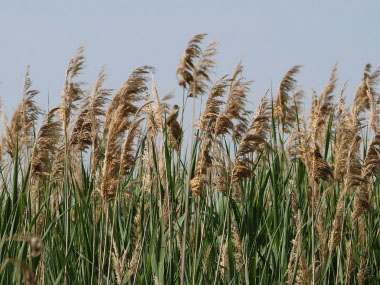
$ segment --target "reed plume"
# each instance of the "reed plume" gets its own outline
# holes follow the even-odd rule
[[[218,192],[225,193],[230,184],[230,182],[232,163],[229,157],[225,152],[223,148],[217,140],[213,145],[213,154],[214,158],[213,167],[213,171],[214,173],[212,179],[213,184],[213,188]]]
[[[312,170],[312,157],[310,156],[310,152],[312,152],[309,144],[310,142],[309,133],[308,133],[305,120],[303,116],[301,116],[299,120],[300,120],[300,129],[299,131],[295,131],[297,136],[297,140],[295,144],[295,152],[299,157],[303,163],[306,167],[308,174],[309,178],[310,177],[312,173],[311,168]]]
[[[24,141],[23,143],[28,147],[26,148],[31,148],[33,144],[34,138],[34,125],[38,118],[42,114],[42,110],[37,106],[35,100],[34,102],[34,97],[39,94],[39,90],[31,89],[32,83],[30,76],[30,66],[28,66],[25,74],[24,81],[22,105],[21,119],[22,123],[22,128]]]
[[[189,97],[197,98],[198,95],[203,95],[207,92],[208,84],[211,80],[210,79],[209,74],[216,65],[215,60],[212,58],[216,55],[217,41],[214,41],[209,44],[205,50],[200,54],[199,59],[193,70],[193,80],[190,86],[188,96]]]
[[[191,38],[186,47],[184,54],[181,59],[177,67],[176,74],[178,82],[181,87],[188,88],[192,84],[194,80],[193,75],[195,65],[195,61],[200,57],[202,50],[201,52],[200,44],[207,34],[197,34]]]
[[[101,138],[101,128],[105,114],[104,106],[108,101],[108,97],[111,95],[112,89],[104,88],[103,85],[107,77],[104,66],[102,66],[94,86],[91,91],[87,92],[80,108],[78,116],[71,133],[70,142],[70,146],[76,146],[80,151],[84,151],[91,147],[92,152],[91,161],[92,173],[95,173],[96,167],[98,164],[100,158],[101,144],[100,142]]]
[[[88,125],[87,124],[85,128],[83,128],[86,118],[88,117],[89,109],[88,104],[89,106],[89,102],[88,98],[85,98],[82,105],[80,106],[77,118],[73,126],[73,127],[69,141],[71,147],[76,146],[77,146],[79,150],[83,151],[87,149],[90,144],[91,146],[91,136],[88,135],[92,132]]]
[[[361,82],[361,83],[357,89],[355,95],[354,101],[359,107],[360,111],[369,110],[371,107],[371,98],[367,95],[371,94],[369,95],[373,96],[375,100],[378,96],[377,92],[375,90],[376,85],[379,83],[380,71],[380,67],[379,67],[371,73],[372,68],[371,64],[366,64]]]
[[[321,144],[324,145],[325,141],[325,137],[327,129],[327,124],[332,111],[334,106],[333,102],[334,98],[333,93],[336,87],[337,77],[337,62],[333,68],[327,85],[322,91],[318,98],[313,99],[312,109],[310,117],[310,120],[312,128],[311,135],[312,133],[312,140]]]
[[[217,98],[223,97],[223,96],[228,85],[227,86],[226,74],[216,81],[216,82],[209,93],[206,103],[205,109],[200,117],[198,125],[199,129],[211,135],[215,132],[215,123],[218,116],[220,112],[220,106],[223,102]]]
[[[84,46],[80,46],[77,51],[73,59],[71,59],[65,73],[65,77],[64,84],[62,92],[62,99],[60,111],[61,113],[63,127],[62,127],[65,140],[65,144],[67,149],[69,143],[68,132],[68,128],[73,111],[77,109],[77,102],[82,99],[83,95],[83,91],[81,88],[82,82],[73,81],[80,73],[84,66],[85,58],[83,54]]]
[[[154,104],[150,104],[145,110],[145,111],[147,115],[147,122],[146,126],[147,130],[147,134],[152,138],[156,137],[158,132],[163,132],[164,129],[162,120],[163,114],[164,114],[167,107],[165,103],[161,103],[161,101],[158,94],[155,78],[153,72],[151,77],[152,83],[152,91],[154,99]],[[168,98],[164,98],[163,102]],[[149,97],[149,92],[148,95]],[[150,96],[149,99],[150,101]],[[168,120],[167,123],[168,125]]]
[[[81,139],[80,141],[83,149],[86,145],[87,146],[86,142],[89,142],[89,137],[91,140],[92,153],[91,162],[92,172],[95,173],[98,164],[100,159],[101,145],[100,140],[101,142],[101,128],[103,124],[105,113],[104,108],[109,99],[108,99],[111,95],[112,89],[103,87],[105,80],[106,82],[107,76],[104,65],[102,67],[97,78],[96,82],[92,90],[89,109],[86,117],[83,123],[81,131]]]
[[[34,143],[30,160],[31,166],[31,190],[30,194],[32,214],[35,214],[36,209],[39,200],[42,201],[44,187],[40,187],[40,183],[49,176],[49,172],[52,160],[57,151],[57,145],[61,137],[61,121],[57,117],[57,113],[61,108],[54,108],[46,114]]]
[[[126,81],[116,94],[110,104],[107,111],[104,126],[104,135],[106,136],[106,140],[104,164],[102,171],[102,176],[101,195],[107,199],[113,198],[116,194],[118,181],[117,176],[119,173],[121,165],[122,138],[125,132],[131,126],[131,118],[135,115],[139,108],[135,104],[143,99],[143,95],[147,89],[146,84],[147,80],[147,75],[152,68],[147,66],[143,66],[134,70]]]
[[[12,159],[16,154],[16,150],[19,139],[19,134],[21,134],[22,127],[21,116],[21,105],[19,105],[13,114],[11,122],[9,123],[6,116],[4,114],[3,119],[6,130],[5,134],[6,150],[6,151]]]
[[[222,278],[223,281],[225,281],[226,276],[225,276],[228,271],[229,266],[228,265],[228,243],[229,237],[227,236],[225,241],[221,249],[221,258],[219,270],[220,270],[220,274]]]
[[[346,240],[346,269],[345,276],[346,274],[345,284],[347,285],[351,284],[351,277],[354,266],[353,254],[352,249],[352,242]]]
[[[353,123],[347,109],[343,109],[343,115],[340,116],[340,119],[336,127],[335,143],[334,152],[334,178],[338,181],[342,182],[345,174],[347,170],[347,159],[351,143],[354,139],[356,134],[356,128],[351,124]]]
[[[238,141],[241,139],[242,135],[247,128],[249,122],[247,118],[250,112],[245,109],[246,104],[247,100],[247,95],[250,90],[249,86],[251,85],[253,81],[246,81],[242,76],[243,68],[242,63],[240,60],[229,82],[229,91],[225,103],[225,108],[223,113],[219,114],[216,120],[215,127],[215,136],[223,135],[224,134],[229,133],[234,130],[234,138]],[[235,128],[234,125],[233,120],[237,121]]]
[[[245,157],[247,154],[260,151],[262,146],[267,145],[266,139],[268,132],[270,128],[269,123],[269,115],[268,111],[266,94],[262,99],[260,104],[257,109],[256,113],[250,125],[246,131],[239,144],[237,150],[231,178],[233,183],[238,182],[241,178],[245,178],[249,177],[252,173],[250,166],[252,162],[251,160]]]
[[[238,272],[239,271],[243,269],[244,265],[243,253],[242,248],[241,239],[240,237],[238,225],[236,221],[236,218],[233,218],[231,222],[232,242],[232,243],[234,247],[234,256],[236,264],[236,268]]]
[[[363,178],[368,181],[369,179],[372,175],[376,176],[378,174],[380,167],[380,136],[380,131],[375,134],[375,135],[371,140],[363,165]]]
[[[121,174],[125,175],[130,173],[131,168],[134,166],[134,141],[137,136],[140,132],[140,125],[143,120],[144,119],[139,119],[133,121],[128,129],[128,133],[122,147],[121,158]]]
[[[34,177],[43,179],[49,175],[49,167],[53,157],[57,150],[57,145],[60,140],[61,136],[61,121],[57,117],[57,113],[61,108],[57,107],[51,110],[46,114],[38,133],[35,141],[33,146],[31,158],[30,160],[31,164],[31,174],[32,178]]]
[[[290,106],[291,102],[291,96],[289,93],[295,89],[297,82],[294,77],[299,71],[302,66],[300,65],[296,65],[291,68],[284,76],[281,81],[278,87],[278,93],[275,101],[274,112],[274,118],[280,122],[283,126],[283,129],[288,133],[295,118],[295,110]]]
[[[212,141],[206,139],[202,144],[200,155],[200,157],[196,165],[195,172],[195,176],[190,181],[190,187],[192,191],[193,195],[197,196],[201,195],[202,189],[204,184],[206,180],[206,176],[208,168],[212,165],[212,158],[210,154],[211,142]]]
[[[50,181],[50,185],[53,185],[53,183],[57,183],[61,181],[62,181],[63,174],[64,170],[65,152],[64,149],[66,148],[62,142],[57,145],[56,149],[57,149],[54,155],[53,161],[51,169]]]
[[[291,284],[292,283],[292,279],[293,273],[295,269],[295,263],[297,256],[297,252],[299,247],[302,242],[301,237],[302,232],[301,234],[302,225],[300,220],[300,216],[298,208],[295,202],[294,196],[292,197],[293,205],[293,209],[295,212],[292,217],[293,222],[294,220],[294,225],[296,229],[296,232],[294,237],[291,241],[292,247],[290,253],[287,269],[286,273],[288,277],[287,284]]]
[[[120,285],[124,284],[123,283],[123,279],[125,272],[126,259],[129,248],[130,242],[124,250],[121,259],[119,256],[118,249],[117,251],[116,243],[114,239],[112,239],[113,250],[112,255],[112,261],[115,272],[117,284]]]
[[[361,138],[356,135],[351,143],[350,148],[348,153],[347,164],[347,168],[346,173],[344,179],[344,187],[340,193],[340,194],[336,208],[335,216],[333,222],[333,228],[331,232],[329,243],[329,247],[330,253],[338,245],[341,240],[341,232],[344,220],[343,221],[343,216],[345,209],[345,202],[348,191],[352,188],[356,187],[360,187],[364,181],[361,176],[362,168],[358,157],[357,156],[359,150]]]
[[[37,106],[34,100],[34,97],[39,94],[39,91],[31,89],[32,83],[30,76],[30,66],[27,66],[26,72],[24,77],[23,96],[22,100],[13,114],[12,119],[10,124],[5,121],[6,131],[6,139],[7,151],[9,155],[13,158],[16,152],[16,146],[20,152],[25,146],[26,150],[25,156],[28,157],[29,153],[28,153],[33,144],[34,140],[34,126],[35,122],[38,118],[38,116],[42,114],[42,110]]]

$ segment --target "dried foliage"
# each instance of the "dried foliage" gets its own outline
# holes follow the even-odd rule
[[[252,173],[251,168],[252,161],[245,156],[249,154],[255,152],[260,152],[263,146],[267,145],[266,139],[270,128],[269,121],[269,115],[266,96],[264,96],[261,101],[261,103],[258,107],[255,115],[251,123],[247,129],[240,142],[237,149],[235,161],[232,172],[232,182],[235,183],[239,181],[240,179],[249,177]]]
[[[311,133],[312,135],[312,140],[322,145],[324,144],[328,121],[334,106],[333,101],[334,98],[333,93],[336,87],[337,77],[337,62],[333,68],[327,86],[323,90],[318,98],[313,97],[312,107],[310,117],[310,122],[312,129]]]
[[[196,165],[195,172],[195,177],[191,179],[190,184],[190,185],[193,195],[197,196],[201,195],[203,184],[207,182],[206,176],[208,172],[209,167],[212,165],[212,158],[210,154],[211,142],[210,140],[205,140],[207,141],[204,141],[201,148],[200,155],[199,159]]]
[[[131,168],[134,166],[135,155],[133,145],[134,147],[134,141],[140,132],[140,125],[143,120],[144,119],[140,119],[133,121],[128,129],[128,133],[122,147],[121,158],[121,162],[120,166],[121,170],[121,174],[125,175],[130,173]]]
[[[104,129],[104,133],[106,140],[104,164],[102,172],[102,181],[101,190],[102,196],[107,199],[112,198],[116,195],[118,179],[117,178],[121,167],[122,137],[131,124],[131,118],[134,117],[139,108],[135,104],[143,99],[143,95],[147,89],[146,83],[148,79],[147,75],[152,68],[147,66],[143,66],[134,70],[127,80],[115,95],[108,108],[106,115]]]
[[[34,126],[38,116],[42,114],[42,110],[37,106],[34,100],[34,97],[39,94],[39,91],[31,89],[32,83],[29,72],[31,66],[28,66],[25,73],[23,91],[23,96],[22,100],[15,111],[12,117],[10,124],[5,121],[6,133],[6,141],[7,151],[10,156],[14,157],[16,152],[16,148],[21,152],[25,146],[27,152],[32,147],[34,140]],[[25,155],[27,156],[30,154],[26,153]]]
[[[210,43],[207,47],[202,53],[199,57],[199,59],[193,71],[193,80],[191,84],[190,84],[188,97],[197,98],[198,95],[202,95],[206,94],[209,82],[211,81],[209,75],[212,71],[216,64],[213,58],[215,56],[216,52],[217,45],[217,41],[213,41],[215,42]]]
[[[252,81],[246,81],[241,75],[243,71],[243,66],[240,60],[236,67],[231,79],[230,78],[229,91],[225,103],[225,109],[223,113],[219,114],[216,120],[215,127],[215,135],[216,137],[220,135],[229,133],[234,130],[234,136],[237,141],[239,141],[243,132],[245,131],[249,122],[247,117],[250,113],[245,107],[247,102],[247,95],[250,90],[249,86],[251,85]],[[233,119],[236,120],[236,126],[234,127]]]
[[[288,133],[296,117],[296,104],[299,100],[300,94],[294,96],[294,100],[289,93],[295,90],[296,86],[296,81],[294,77],[299,71],[302,66],[300,65],[296,65],[289,70],[284,76],[281,81],[278,87],[278,93],[275,101],[274,112],[274,118],[282,124],[285,131]]]
[[[57,112],[59,112],[61,108],[57,107],[51,110],[46,114],[38,133],[34,144],[30,161],[31,161],[31,173],[32,177],[39,177],[41,178],[49,176],[49,171],[52,159],[57,150],[57,145],[60,140],[61,136],[61,122],[57,116]]]
[[[220,107],[223,102],[217,98],[223,97],[223,96],[228,85],[227,84],[226,75],[218,79],[212,88],[208,96],[205,107],[204,111],[200,117],[198,127],[199,125],[199,129],[211,135],[215,132],[215,123],[218,116],[220,112]]]
[[[73,59],[71,59],[68,66],[66,70],[64,84],[62,92],[62,100],[60,109],[61,113],[63,127],[63,131],[66,139],[68,135],[68,127],[70,122],[71,116],[73,111],[77,109],[77,102],[81,100],[83,96],[83,91],[81,88],[82,82],[75,81],[76,77],[80,74],[84,66],[85,58],[83,54],[84,50],[84,46],[80,46],[77,51]]]
[[[195,67],[195,60],[199,59],[201,52],[200,44],[207,34],[197,34],[191,38],[186,47],[184,54],[181,59],[177,67],[176,75],[177,75],[178,84],[183,87],[186,88],[193,84],[194,80],[194,76],[193,75]]]

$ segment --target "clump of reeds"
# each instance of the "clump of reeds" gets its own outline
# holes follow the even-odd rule
[[[106,73],[102,66],[93,87],[86,89],[79,76],[84,66],[84,50],[81,46],[67,67],[60,106],[47,111],[39,126],[38,121],[42,112],[35,101],[38,91],[32,89],[28,66],[24,81],[23,96],[10,121],[5,121],[0,143],[0,236],[0,284],[12,284],[23,276],[26,284],[48,283],[169,284],[232,284],[295,284],[376,283],[379,278],[376,250],[380,247],[377,235],[379,201],[380,141],[378,107],[380,99],[377,89],[380,70],[367,65],[350,107],[346,102],[347,83],[339,85],[337,63],[333,67],[325,88],[319,93],[312,91],[311,110],[304,110],[302,99],[305,93],[296,78],[301,69],[300,64],[291,68],[281,80],[274,98],[264,96],[259,103],[251,93],[252,80],[244,79],[242,61],[238,63],[232,75],[212,76],[215,68],[216,40],[202,48],[206,34],[199,34],[190,39],[176,71],[178,83],[182,90],[182,106],[175,91],[161,97],[152,66],[143,66],[135,69],[116,93],[105,87]],[[192,119],[186,119],[188,99],[193,103]],[[254,115],[249,107],[249,101],[257,108]],[[334,96],[339,87],[340,96]]]

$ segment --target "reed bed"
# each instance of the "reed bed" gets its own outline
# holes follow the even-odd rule
[[[204,46],[206,34],[199,34],[190,39],[176,70],[182,105],[170,105],[173,94],[161,96],[156,86],[153,66],[142,66],[133,70],[122,86],[116,91],[105,87],[107,76],[103,66],[93,87],[87,90],[79,79],[85,63],[84,48],[80,47],[68,65],[63,83],[61,104],[45,112],[34,101],[39,92],[32,89],[29,66],[26,72],[21,102],[10,120],[5,117],[0,152],[1,165],[0,218],[0,284],[51,284],[375,284],[380,282],[379,190],[380,146],[379,107],[380,97],[377,91],[380,69],[367,64],[351,105],[345,103],[345,83],[338,87],[338,64],[334,65],[325,87],[319,94],[313,90],[311,109],[306,111],[303,105],[305,93],[296,79],[303,67],[298,65],[292,67],[277,84],[278,88],[260,96],[251,94],[252,81],[245,79],[242,62],[228,75],[223,75],[213,82],[217,41]],[[184,111],[192,107],[191,131],[184,131]],[[248,110],[248,101],[256,102],[256,110]],[[203,110],[197,119],[196,110]]]

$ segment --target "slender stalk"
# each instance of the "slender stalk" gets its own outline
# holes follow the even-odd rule
[[[312,284],[314,285],[315,283],[315,227],[314,204],[314,198],[315,186],[315,182],[313,182],[312,192],[313,190],[312,197],[312,235]]]
[[[190,184],[191,176],[192,159],[193,149],[194,126],[195,116],[195,85],[194,88],[192,106],[192,126],[190,136],[190,144],[188,162],[187,177],[185,191],[186,191],[185,196],[185,212],[184,227],[182,243],[182,247],[181,268],[181,285],[185,284],[184,276],[186,263],[185,259],[186,253],[186,242],[188,223],[189,201]]]
[[[108,259],[107,279],[107,285],[109,284],[110,279],[110,275],[111,259],[113,247],[114,239],[113,237],[115,220],[117,206],[116,204],[118,199],[117,198],[114,202],[113,213],[111,229],[111,240]],[[119,193],[117,193],[117,197],[119,197]]]
[[[69,226],[70,216],[69,210],[70,204],[69,206],[70,196],[69,182],[68,169],[69,153],[68,146],[69,148],[67,129],[66,123],[64,121],[64,125],[65,147],[65,152],[64,173],[64,180],[65,212],[65,259],[69,258],[68,257],[69,235],[69,230],[70,230]],[[67,283],[67,263],[65,266],[65,270],[64,283],[66,285]],[[66,117],[64,117],[65,119],[66,121]]]
[[[227,203],[224,220],[223,224],[222,235],[221,243],[219,248],[219,252],[217,262],[217,268],[215,274],[214,285],[216,285],[219,271],[221,255],[222,255],[222,250],[224,242],[226,226],[227,224],[227,217],[229,216],[230,198],[230,192],[231,186],[230,186],[227,192]]]
[[[95,267],[95,261],[96,243],[96,224],[97,226],[96,217],[96,198],[93,192],[92,194],[93,198],[92,199],[93,208],[92,206],[93,216],[93,233],[92,237],[93,241],[92,246],[92,259],[90,284],[93,284],[93,280]]]

